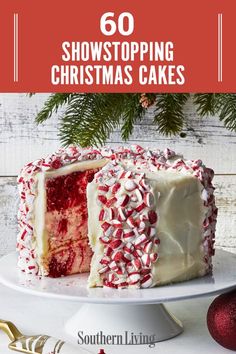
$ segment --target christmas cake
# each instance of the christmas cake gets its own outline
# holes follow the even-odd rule
[[[20,205],[18,217],[20,231],[18,235],[17,246],[19,253],[18,266],[22,271],[38,275],[57,277],[84,272],[90,272],[88,283],[90,287],[103,286],[114,288],[146,288],[174,282],[182,281],[202,276],[211,272],[217,212],[212,181],[214,173],[211,169],[205,167],[201,160],[186,160],[167,149],[163,152],[159,150],[144,149],[139,146],[124,147],[113,150],[108,148],[98,149],[83,149],[74,146],[58,151],[44,159],[27,164],[22,170],[18,180],[20,195]]]

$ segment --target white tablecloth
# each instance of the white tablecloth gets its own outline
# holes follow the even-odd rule
[[[72,340],[64,333],[64,325],[67,319],[77,311],[80,305],[77,303],[47,299],[23,294],[0,285],[0,318],[11,321],[25,334],[48,334],[57,338],[67,340]],[[147,354],[212,354],[223,354],[231,352],[216,344],[209,334],[206,325],[206,315],[209,305],[213,299],[210,298],[197,299],[167,304],[168,309],[181,320],[184,326],[184,333],[173,339],[161,343],[157,343],[155,348],[150,348],[146,346],[109,346],[105,347],[106,354]],[[15,353],[7,349],[9,341],[5,334],[1,331],[0,336],[0,354]],[[98,353],[97,349],[92,348],[94,354]]]

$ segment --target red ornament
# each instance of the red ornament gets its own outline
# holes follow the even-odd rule
[[[210,333],[214,340],[227,349],[236,350],[236,291],[234,291],[229,293],[221,295],[214,300],[210,306],[208,310],[207,317],[207,323],[208,329]]]
[[[106,354],[104,351],[104,349],[100,349],[99,353],[97,354]]]

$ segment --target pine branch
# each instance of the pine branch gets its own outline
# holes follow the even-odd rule
[[[201,117],[210,115],[214,115],[218,112],[219,106],[219,101],[221,94],[211,93],[200,93],[198,94],[194,94],[193,99],[194,104],[196,104],[197,108],[197,112]]]
[[[52,116],[51,115],[55,112],[56,113],[61,106],[67,103],[73,95],[72,93],[53,93],[55,94],[51,94],[45,103],[43,108],[42,109],[38,114],[36,118],[36,122],[39,124],[40,123],[42,123]]]
[[[91,97],[92,94],[79,94],[73,97],[72,97],[65,112],[61,119],[60,130],[59,135],[64,146],[78,143],[77,134],[78,127],[79,123],[80,115],[82,116],[87,113],[90,107]]]
[[[177,93],[173,94],[166,93],[157,95],[154,121],[158,126],[158,131],[165,135],[169,135],[173,134],[175,135],[181,131],[184,125],[185,116],[184,118],[183,108],[186,102],[190,95],[182,93],[178,94]]]
[[[132,94],[132,99],[130,103],[128,102],[130,99],[128,94],[126,97],[127,104],[125,106],[125,111],[124,109],[122,120],[123,120],[123,124],[121,128],[121,135],[123,140],[128,140],[133,131],[134,125],[137,120],[141,120],[145,113],[145,109],[141,106],[140,101],[140,95],[138,94]]]
[[[232,131],[236,131],[236,94],[232,93],[230,94],[222,94],[220,95],[219,104],[219,115],[220,121],[224,122],[225,127]]]
[[[63,145],[78,144],[82,146],[95,145],[101,145],[105,143],[115,129],[120,128],[122,140],[127,140],[132,133],[135,123],[143,117],[148,107],[155,104],[155,112],[154,122],[157,126],[157,130],[162,134],[167,135],[176,134],[181,131],[185,123],[185,117],[183,111],[184,105],[191,94],[181,93],[160,94],[152,93],[134,94],[128,93],[124,94],[94,93],[83,94],[69,93],[57,93],[50,96],[36,118],[37,123],[41,123],[50,118],[53,112],[57,112],[62,105],[66,105],[66,109],[61,117],[60,132],[59,134]],[[193,95],[193,102],[197,107],[197,111],[200,116],[213,115],[217,113],[220,119],[228,129],[236,131],[236,94],[201,93]]]
[[[104,144],[114,130],[114,129],[118,127],[122,118],[123,113],[130,101],[127,101],[125,94],[110,94],[105,93],[101,94],[79,94],[75,96],[70,100],[69,105],[62,119],[60,130],[61,139],[64,145],[79,143],[81,146],[98,145]]]

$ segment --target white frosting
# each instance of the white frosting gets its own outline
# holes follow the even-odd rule
[[[154,189],[154,193],[160,193],[156,209],[159,216],[157,227],[157,232],[160,239],[159,254],[159,258],[158,262],[154,264],[152,271],[154,284],[162,284],[189,279],[201,275],[205,273],[204,251],[202,245],[202,225],[206,212],[201,199],[201,185],[199,181],[191,176],[175,172],[157,172],[155,180],[151,182]]]
[[[72,164],[64,166],[56,170],[50,170],[45,172],[45,178],[53,178],[64,175],[67,175],[74,172],[79,171],[85,171],[89,169],[94,169],[102,167],[110,160],[104,158],[104,159],[95,160],[91,160],[76,162]]]
[[[158,236],[160,240],[160,245],[158,250],[159,258],[152,268],[153,284],[151,286],[189,279],[205,274],[206,268],[204,260],[204,251],[202,245],[202,225],[205,215],[206,210],[202,203],[201,194],[202,187],[199,181],[191,175],[181,173],[174,171],[156,171],[154,174],[146,170],[139,170],[140,173],[145,172],[148,182],[151,186],[156,200],[156,205],[155,209],[158,216],[158,222],[156,228]],[[90,287],[102,285],[102,281],[98,270],[101,268],[100,261],[104,254],[104,247],[98,239],[103,236],[103,231],[100,225],[99,218],[100,206],[96,201],[98,194],[97,183],[94,181],[87,186],[87,195],[89,216],[88,223],[90,243],[94,252],[92,260],[89,282]]]
[[[34,206],[34,239],[36,244],[38,265],[39,264],[40,273],[45,274],[46,272],[43,267],[43,263],[42,258],[45,254],[47,249],[47,238],[45,226],[46,201],[45,177],[45,173],[41,172],[36,175],[37,183],[37,195],[35,199]]]

